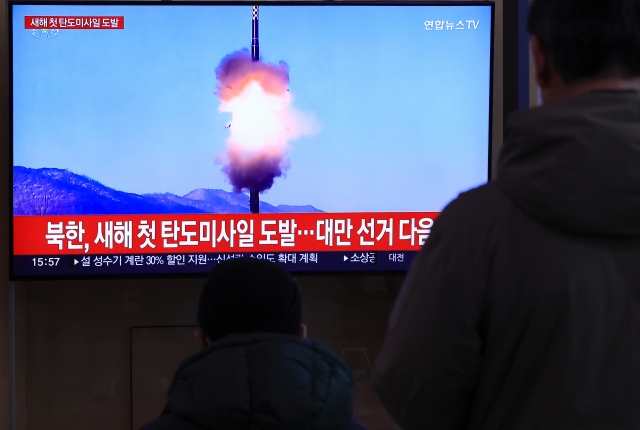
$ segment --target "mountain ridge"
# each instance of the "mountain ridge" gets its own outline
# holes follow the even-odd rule
[[[13,215],[137,214],[180,214],[203,213],[249,213],[248,196],[244,194],[237,194],[223,190],[199,188],[181,196],[170,193],[137,194],[116,190],[84,175],[74,173],[66,169],[48,168],[33,169],[21,166],[13,166]],[[274,206],[266,202],[260,201],[260,211],[264,213],[280,213],[323,212],[310,205],[295,206],[287,205]]]

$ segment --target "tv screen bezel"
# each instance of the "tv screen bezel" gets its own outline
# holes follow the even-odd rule
[[[327,6],[339,7],[346,6],[373,6],[377,7],[400,6],[418,7],[423,6],[490,6],[491,21],[489,63],[489,99],[487,171],[487,181],[491,180],[493,152],[494,70],[495,28],[495,1],[419,1],[349,1],[316,1],[312,0],[260,1],[175,1],[168,0],[150,1],[89,1],[85,0],[73,1],[38,1],[8,0],[8,39],[10,90],[8,101],[10,115],[8,128],[10,141],[8,156],[12,166],[8,171],[11,201],[11,206],[6,209],[10,212],[9,241],[9,250],[10,262],[9,273],[11,281],[48,280],[139,279],[176,278],[203,278],[207,276],[207,272],[197,273],[176,272],[168,273],[77,275],[14,275],[14,242],[13,185],[14,181],[13,170],[13,128],[14,124],[13,111],[14,86],[13,59],[13,6],[27,5],[42,6],[150,6],[162,7],[183,6],[248,6],[252,5],[277,7],[296,6],[322,7]],[[372,269],[356,271],[337,270],[333,271],[299,271],[289,270],[295,277],[340,276],[403,276],[408,270],[380,270]]]

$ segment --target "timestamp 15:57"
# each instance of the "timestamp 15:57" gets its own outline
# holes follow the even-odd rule
[[[41,257],[39,258],[32,258],[32,259],[34,266],[46,266],[53,267],[57,266],[61,258],[57,257],[53,257],[45,258]]]

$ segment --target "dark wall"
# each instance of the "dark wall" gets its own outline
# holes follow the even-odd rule
[[[504,89],[503,104],[505,125],[510,114],[517,110],[527,109],[530,105],[529,46],[529,35],[526,29],[526,25],[530,0],[511,0],[504,3],[504,26],[503,63]]]
[[[169,382],[179,361],[197,350],[193,329],[196,325],[195,312],[202,279],[158,280],[16,282],[17,306],[16,350],[18,354],[16,429],[43,430],[104,430],[136,428],[159,414],[163,406]],[[303,319],[308,326],[309,336],[323,341],[351,366],[356,384],[356,416],[369,425],[372,430],[392,428],[368,383],[386,328],[386,321],[402,281],[402,277],[313,277],[298,279],[303,299]]]
[[[0,4],[0,152],[0,428],[10,428],[10,383],[11,379],[10,352],[10,339],[9,266],[9,223],[11,162],[8,157],[10,141],[9,126],[9,77],[7,73],[9,69],[8,63],[7,24],[7,9],[6,0],[2,0]]]

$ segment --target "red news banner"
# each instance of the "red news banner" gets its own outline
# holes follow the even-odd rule
[[[124,29],[124,16],[25,16],[25,29],[36,30],[82,29],[87,30],[91,29],[98,30],[112,29],[113,30]]]
[[[292,250],[297,251],[381,251],[394,250],[403,251],[418,250],[430,233],[434,220],[440,214],[435,212],[374,213],[321,213],[265,214],[128,215],[86,216],[13,216],[14,255],[106,254],[117,253],[157,254],[182,252],[187,253],[219,253],[245,251],[268,252]]]

